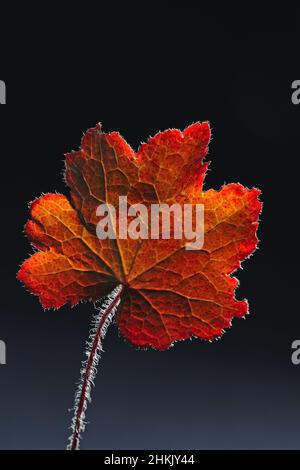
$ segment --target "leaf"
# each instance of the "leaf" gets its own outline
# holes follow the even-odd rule
[[[208,149],[210,134],[209,123],[194,123],[182,131],[172,129],[156,134],[135,153],[118,133],[103,133],[99,124],[83,135],[80,150],[66,155],[66,181],[70,188],[70,200],[62,194],[46,194],[31,204],[31,219],[27,222],[25,231],[38,251],[25,261],[17,276],[33,294],[38,295],[44,307],[60,307],[66,303],[73,305],[82,300],[96,301],[120,284],[126,286],[121,309],[116,319],[121,334],[134,344],[143,347],[151,346],[160,350],[168,348],[175,341],[194,336],[205,339],[212,339],[221,335],[231,324],[233,317],[243,317],[248,311],[247,300],[235,300],[235,290],[239,281],[231,275],[256,248],[258,240],[256,234],[262,205],[258,199],[260,192],[257,188],[249,189],[239,184],[224,185],[219,191],[202,189],[208,163],[203,161]],[[142,203],[148,208],[154,203],[204,204],[204,244],[201,250],[185,250],[186,239],[114,239],[98,240],[96,229],[99,218],[95,212],[100,203],[118,205],[119,196],[127,196],[128,204]]]

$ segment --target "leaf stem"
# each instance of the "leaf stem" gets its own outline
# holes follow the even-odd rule
[[[95,385],[94,381],[97,373],[97,369],[102,351],[102,341],[105,337],[107,329],[115,314],[120,303],[122,293],[125,287],[120,284],[108,295],[103,300],[100,308],[94,316],[87,343],[87,348],[85,352],[87,359],[82,362],[78,387],[75,393],[75,401],[73,409],[74,412],[71,425],[72,433],[69,439],[67,450],[79,450],[81,436],[86,427],[85,416],[88,402],[91,402],[91,387]]]

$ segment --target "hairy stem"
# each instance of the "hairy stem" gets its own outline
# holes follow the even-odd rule
[[[100,308],[94,316],[87,344],[87,348],[85,352],[87,359],[82,362],[82,368],[80,372],[80,380],[75,395],[75,403],[73,409],[74,412],[71,425],[72,433],[69,439],[67,450],[79,450],[81,436],[85,428],[85,416],[87,405],[91,400],[91,387],[94,386],[94,381],[97,373],[97,369],[102,351],[102,341],[106,334],[107,328],[111,322],[118,308],[124,287],[123,285],[119,285],[107,296],[104,299]]]

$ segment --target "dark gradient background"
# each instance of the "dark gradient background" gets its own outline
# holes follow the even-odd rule
[[[239,299],[248,298],[251,312],[246,320],[238,319],[220,341],[209,343],[198,340],[179,342],[167,352],[137,351],[120,337],[115,326],[110,327],[92,404],[88,410],[88,424],[81,449],[300,449],[300,368],[291,364],[291,342],[300,338],[299,291],[299,150],[300,107],[291,103],[291,82],[300,78],[299,11],[270,10],[266,16],[245,6],[239,9],[206,13],[203,7],[148,6],[120,10],[115,4],[110,10],[87,2],[55,10],[49,2],[38,10],[37,4],[25,1],[23,6],[1,6],[0,78],[7,84],[7,104],[0,107],[1,163],[1,263],[0,338],[7,343],[7,365],[0,367],[0,449],[64,449],[68,435],[74,391],[93,308],[91,303],[44,313],[37,298],[28,294],[15,279],[18,266],[32,251],[22,232],[28,214],[27,203],[44,192],[69,192],[62,181],[63,153],[78,148],[83,131],[101,121],[105,131],[119,130],[135,149],[150,135],[170,127],[183,128],[195,120],[210,120],[213,132],[209,158],[212,162],[205,186],[218,189],[224,182],[236,182],[261,188],[264,206],[259,234],[261,241],[258,250],[236,275],[242,283],[236,292]]]

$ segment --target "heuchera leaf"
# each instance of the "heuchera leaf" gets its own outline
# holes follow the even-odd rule
[[[121,309],[116,318],[119,330],[130,342],[141,347],[151,346],[161,350],[168,348],[173,342],[194,336],[204,339],[212,339],[221,335],[231,324],[232,317],[243,317],[248,311],[247,300],[235,300],[235,290],[239,281],[231,275],[256,248],[258,240],[256,234],[261,206],[258,188],[248,189],[239,184],[226,184],[218,191],[211,189],[203,192],[203,183],[208,164],[203,162],[208,150],[210,135],[209,123],[194,123],[182,132],[175,129],[160,132],[143,144],[136,154],[118,132],[102,133],[100,124],[86,132],[82,139],[80,150],[66,155],[66,181],[70,189],[70,198],[60,194],[47,194],[31,203],[31,219],[27,222],[25,231],[38,251],[25,261],[17,276],[33,294],[38,295],[44,308],[59,307],[67,303],[74,305],[82,300],[97,301],[121,283],[125,286]],[[204,204],[205,231],[203,248],[199,250],[185,250],[185,240],[153,240],[111,239],[99,240],[96,234],[97,217],[96,208],[103,202],[117,206],[120,195],[128,197],[128,205],[141,202],[147,206],[153,203],[181,203]]]

